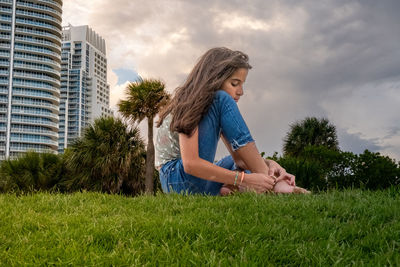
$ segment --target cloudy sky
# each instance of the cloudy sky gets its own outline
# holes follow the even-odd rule
[[[71,24],[75,26],[88,24],[107,41],[108,81],[111,87],[111,105],[115,106],[119,99],[123,97],[123,90],[129,80],[134,80],[137,72],[144,77],[160,78],[166,82],[169,92],[181,84],[199,57],[211,47],[224,46],[247,53],[253,68],[249,73],[245,87],[245,96],[240,99],[239,107],[260,150],[270,155],[275,151],[281,152],[283,139],[291,124],[308,116],[325,117],[337,127],[340,146],[342,150],[360,153],[368,149],[400,160],[400,15],[400,1],[348,0],[303,1],[299,0],[276,1],[272,0],[167,0],[64,0],[63,25]],[[219,148],[218,156],[226,153],[224,149]]]

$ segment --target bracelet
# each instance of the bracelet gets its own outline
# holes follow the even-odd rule
[[[240,184],[242,184],[243,180],[244,180],[244,176],[245,172],[243,171],[242,171]]]
[[[238,176],[239,172],[237,170],[236,172],[236,176],[235,177],[234,184],[232,185],[236,186]]]

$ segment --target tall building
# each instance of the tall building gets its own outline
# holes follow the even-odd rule
[[[105,40],[90,28],[87,25],[83,26],[74,26],[70,25],[63,28],[62,34],[61,95],[59,119],[59,145],[58,149],[61,154],[76,138],[81,136],[85,127],[91,123],[97,118],[103,115],[112,115],[112,111],[109,107],[109,95],[110,89],[107,83],[107,65]]]
[[[58,133],[60,85],[61,41],[62,33],[61,21],[62,17],[62,0],[0,0],[0,160],[9,157],[14,157],[23,152],[30,150],[41,152],[48,151],[57,153],[58,143]]]

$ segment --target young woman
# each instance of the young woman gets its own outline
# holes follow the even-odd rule
[[[251,67],[248,62],[248,56],[240,51],[233,51],[224,47],[210,49],[200,59],[191,72],[182,86],[177,88],[171,101],[161,113],[157,127],[159,127],[156,144],[156,165],[160,171],[160,179],[163,191],[167,193],[171,192],[195,194],[196,193],[213,195],[228,194],[240,186],[240,190],[251,190],[258,193],[273,192],[289,193],[294,192],[307,192],[295,186],[295,177],[287,172],[278,164],[271,160],[265,160],[261,157],[249,130],[236,104],[244,93],[243,86],[246,80],[248,71]],[[213,164],[218,142],[221,137],[231,155]]]

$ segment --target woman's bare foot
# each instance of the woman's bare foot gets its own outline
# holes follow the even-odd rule
[[[296,194],[311,194],[311,191],[305,189],[300,187],[295,186],[293,190],[293,193]]]
[[[220,191],[220,195],[223,196],[225,196],[233,194],[238,191],[239,191],[239,190],[238,186],[231,185],[225,184],[221,187]]]
[[[303,188],[295,186],[289,185],[286,181],[282,180],[282,181],[277,182],[274,187],[273,192],[278,193],[286,193],[303,194],[310,194],[311,192]]]
[[[278,193],[292,193],[293,191],[294,186],[289,185],[286,181],[283,180],[276,183],[273,189],[273,192]]]
[[[292,194],[290,193],[297,194],[310,194],[311,192],[303,188],[295,186],[289,185],[286,180],[282,180],[278,182],[277,182],[274,187],[272,192],[275,193]],[[231,185],[225,184],[221,187],[220,192],[220,196],[225,196],[233,194],[236,192],[242,192],[249,191],[242,187]]]

